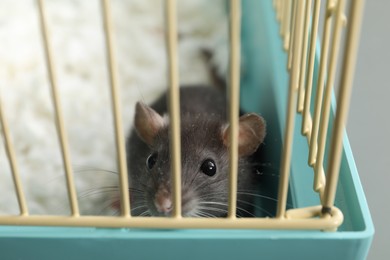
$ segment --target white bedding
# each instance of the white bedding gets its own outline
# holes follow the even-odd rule
[[[75,173],[75,180],[83,214],[98,214],[104,207],[102,200],[103,192],[97,192],[96,188],[115,183],[116,175],[95,170],[100,168],[116,172],[116,161],[106,59],[102,26],[100,1],[82,1],[56,0],[47,2],[47,11],[60,93],[64,118],[68,136],[71,158]],[[30,214],[63,214],[69,212],[60,150],[53,118],[53,107],[51,99],[35,0],[2,0],[0,6],[0,95],[12,135],[14,146]],[[124,127],[126,134],[132,125],[133,106],[137,100],[151,101],[163,91],[167,84],[164,30],[162,1],[144,0],[117,1],[112,1],[112,9],[115,25],[116,54],[118,63]],[[181,84],[209,82],[208,68],[200,50],[207,48],[214,52],[213,62],[219,65],[220,73],[225,73],[227,66],[227,29],[226,2],[222,0],[179,0],[178,12],[180,44],[179,57]],[[18,207],[2,137],[0,143],[0,214],[18,214]]]

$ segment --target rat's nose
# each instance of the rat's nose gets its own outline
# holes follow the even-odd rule
[[[159,188],[156,194],[155,195],[154,204],[156,208],[159,213],[166,213],[164,214],[170,213],[173,207],[172,203],[171,196],[170,192],[165,188]]]

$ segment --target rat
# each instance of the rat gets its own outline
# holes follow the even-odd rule
[[[229,144],[229,124],[226,118],[227,101],[224,92],[207,86],[180,87],[181,144],[182,182],[182,217],[226,217],[228,209]],[[126,142],[126,146],[131,204],[131,215],[136,216],[170,216],[173,208],[171,181],[169,134],[169,120],[167,104],[167,93],[164,94],[149,106],[141,102],[137,102],[135,110],[134,123]],[[253,113],[240,115],[239,124],[238,151],[239,155],[238,166],[238,175],[237,216],[253,216],[249,209],[253,203],[253,197],[247,194],[255,189],[254,175],[251,169],[250,157],[259,147],[266,135],[266,123],[260,115]]]

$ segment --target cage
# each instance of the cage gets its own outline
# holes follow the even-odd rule
[[[316,42],[320,5],[321,1],[247,1],[232,1],[229,7],[231,14],[231,63],[230,70],[231,123],[237,119],[238,102],[243,110],[261,113],[268,122],[266,159],[276,165],[281,163],[279,179],[269,178],[269,194],[279,198],[277,205],[261,205],[277,212],[273,218],[245,218],[239,219],[235,217],[235,182],[234,163],[231,172],[229,214],[227,218],[212,219],[206,218],[191,219],[180,217],[180,170],[174,171],[172,179],[175,184],[175,211],[173,218],[139,218],[129,216],[129,201],[124,153],[124,142],[116,90],[115,61],[112,51],[111,19],[108,1],[103,1],[112,91],[116,124],[116,138],[120,172],[122,215],[116,217],[80,216],[70,162],[66,155],[67,143],[61,120],[60,103],[55,104],[58,115],[57,120],[67,172],[68,190],[72,213],[68,216],[29,216],[6,123],[7,114],[1,108],[2,128],[8,149],[8,155],[13,172],[21,215],[12,216],[0,215],[0,250],[6,259],[101,258],[121,259],[126,258],[147,259],[151,258],[178,259],[218,258],[231,259],[242,257],[249,259],[265,258],[270,259],[365,259],[373,236],[373,225],[344,128],[351,82],[353,74],[363,1],[350,1],[347,21],[344,12],[345,0],[327,1],[325,23],[321,47]],[[175,59],[176,39],[175,1],[167,1],[168,51],[170,58],[171,112],[173,132],[178,132],[175,120],[178,116],[177,92],[178,82]],[[342,27],[346,23],[347,30],[338,104],[332,94]],[[49,72],[52,87],[56,85],[55,73],[51,66],[52,62],[49,36],[45,30],[46,25],[43,1],[39,1],[40,11]],[[239,74],[240,41],[243,64],[240,79]],[[179,145],[179,137],[176,133],[172,138],[174,147]],[[61,100],[53,87],[53,100]],[[232,148],[232,161],[238,160]],[[317,130],[306,130],[317,124]],[[314,163],[310,161],[311,156],[317,157]],[[180,152],[177,148],[173,148],[173,154]],[[321,104],[323,108],[316,108],[314,104]],[[322,112],[321,116],[308,116]]]

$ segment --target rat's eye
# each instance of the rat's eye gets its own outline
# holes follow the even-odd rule
[[[202,164],[200,168],[201,171],[205,174],[209,176],[214,176],[216,172],[216,166],[215,162],[211,159],[206,159]]]
[[[159,153],[155,152],[150,155],[149,156],[146,161],[146,165],[148,169],[152,169],[154,165],[155,165],[157,161],[158,154]]]

